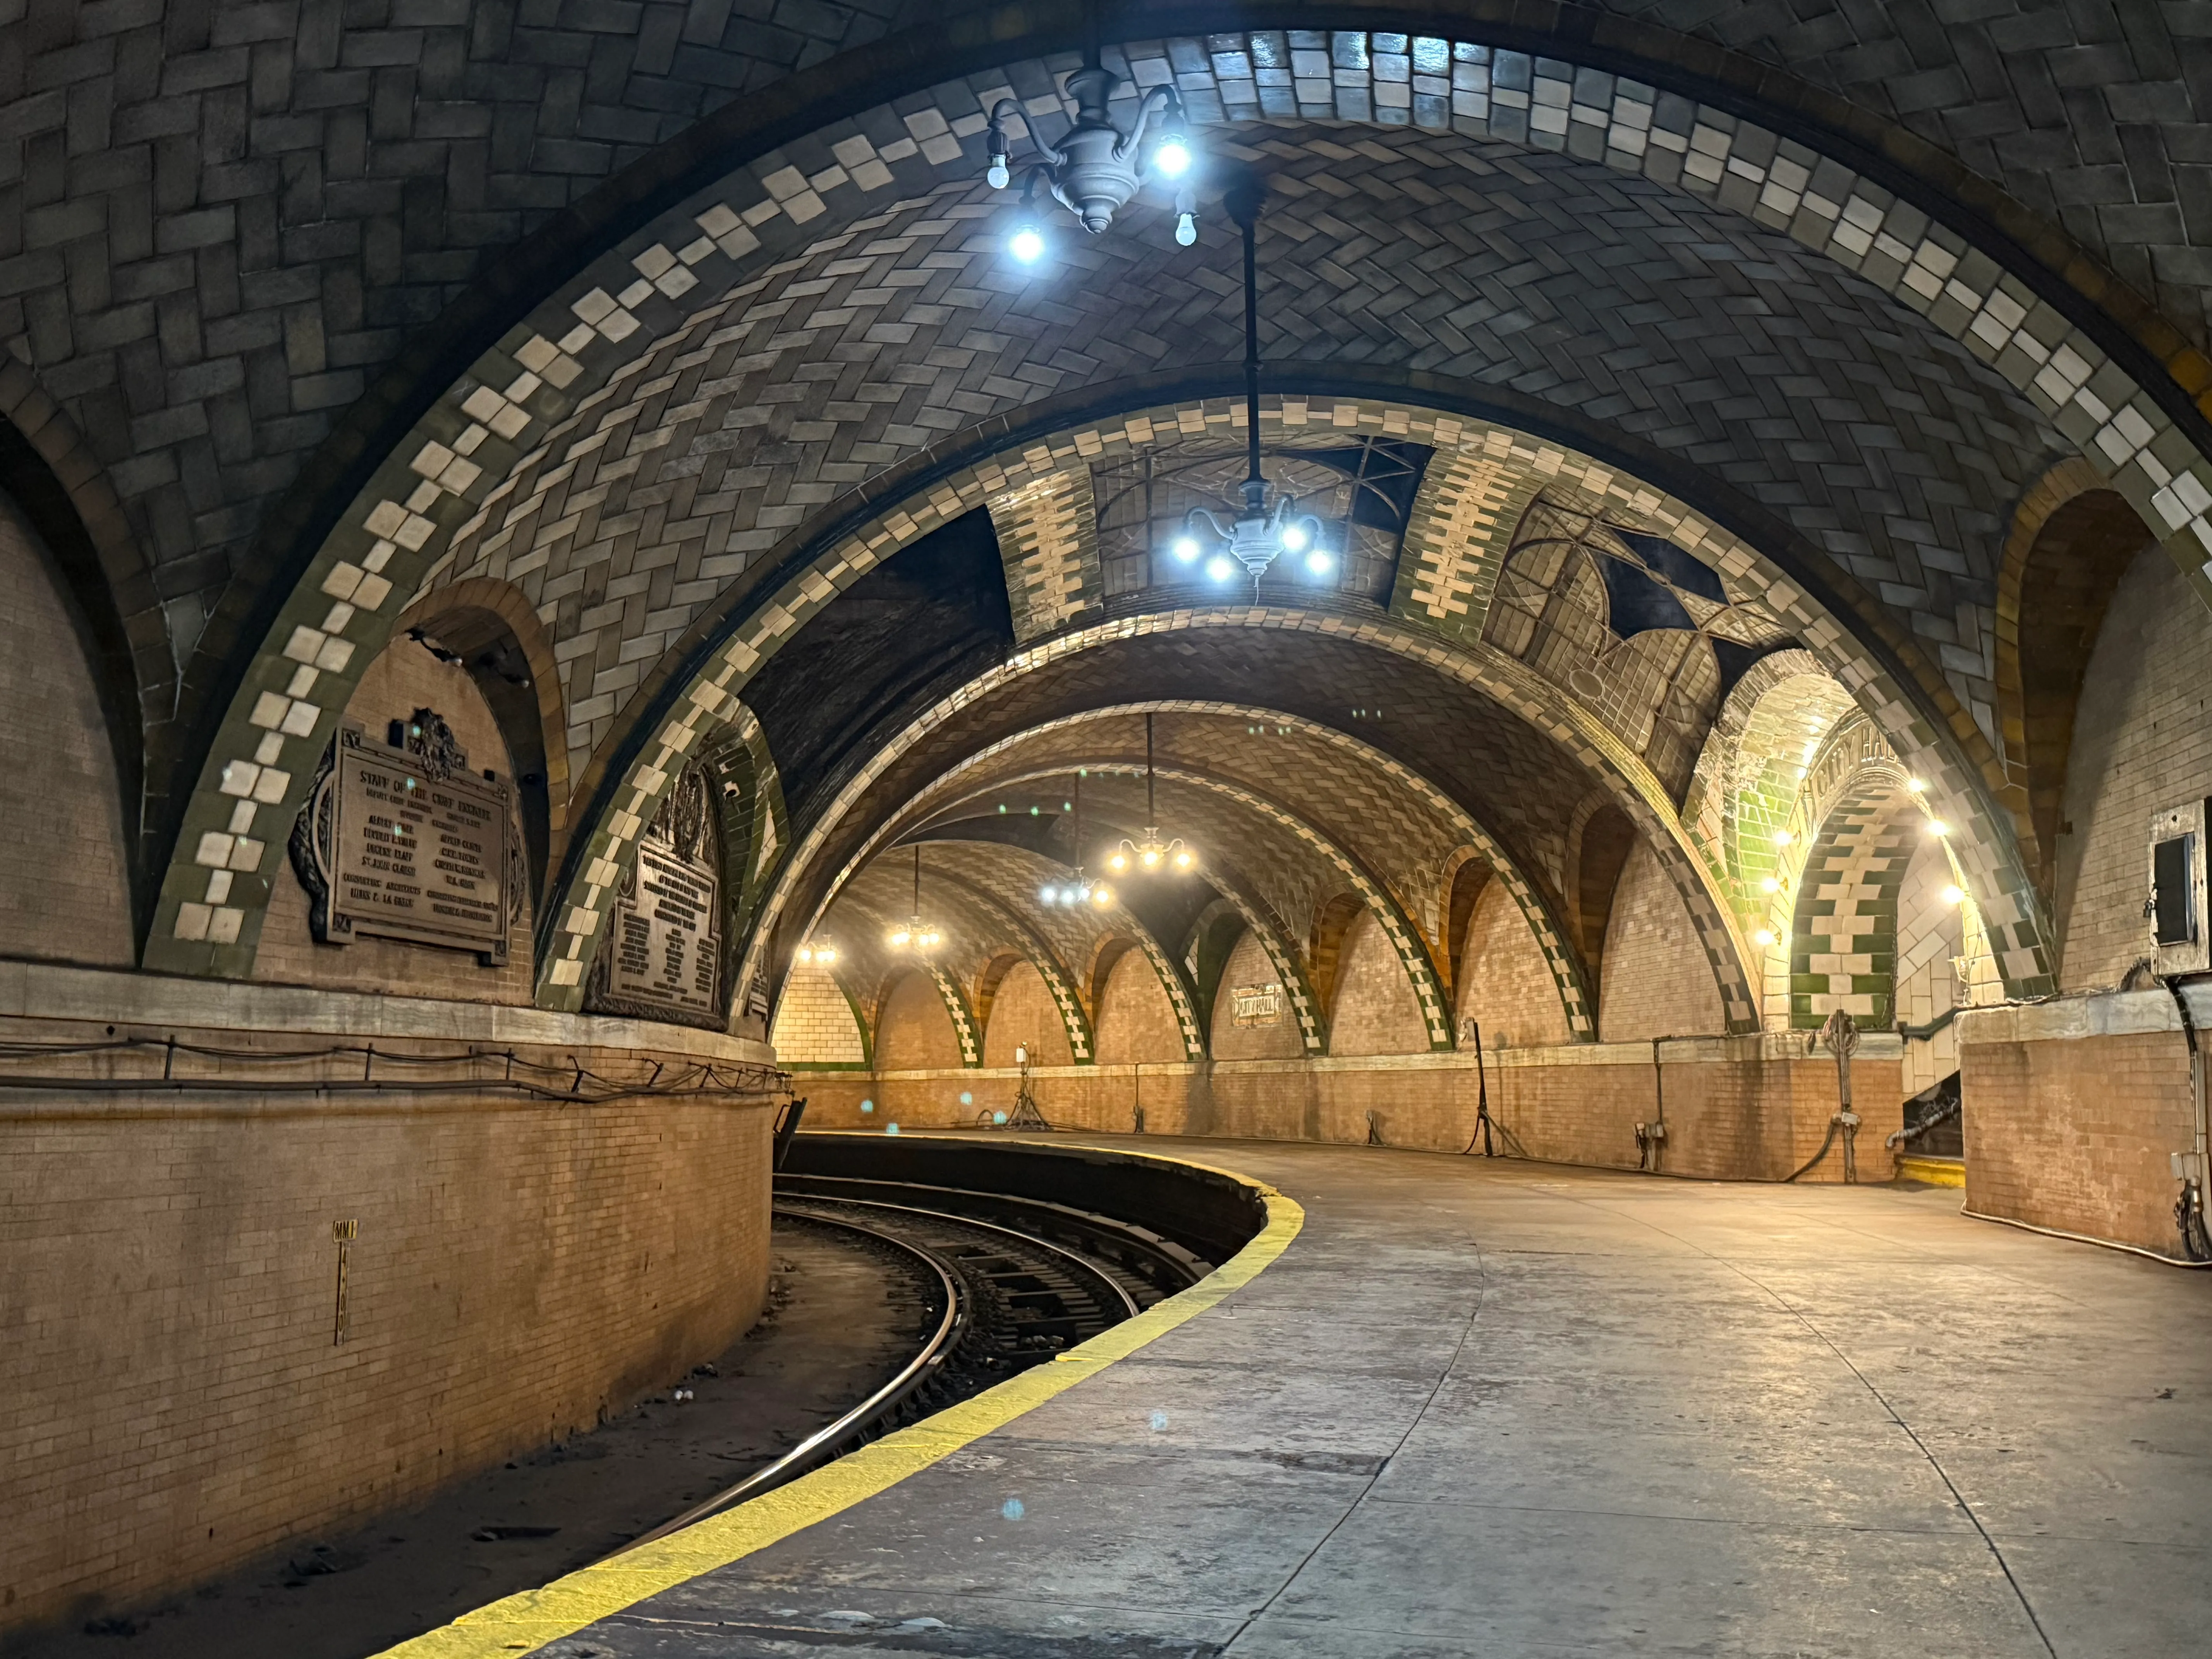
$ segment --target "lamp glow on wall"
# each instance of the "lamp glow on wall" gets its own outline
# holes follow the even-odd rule
[[[1134,867],[1146,872],[1187,873],[1196,867],[1196,856],[1180,838],[1164,842],[1158,833],[1155,793],[1153,715],[1149,712],[1145,715],[1146,744],[1146,822],[1140,838],[1133,842],[1125,838],[1107,860],[1108,867],[1118,874]]]
[[[918,843],[914,849],[913,908],[909,921],[889,930],[886,941],[895,949],[930,950],[942,943],[942,933],[933,924],[924,921],[921,907],[921,852]]]
[[[1196,204],[1190,179],[1195,160],[1180,94],[1171,84],[1151,88],[1140,98],[1134,122],[1126,135],[1114,125],[1108,109],[1121,79],[1102,67],[1094,46],[1083,66],[1066,78],[1066,92],[1078,104],[1073,125],[1056,147],[1037,143],[1038,160],[1026,167],[1021,211],[1006,241],[1007,252],[1023,264],[1036,264],[1049,252],[1050,241],[1036,213],[1036,191],[1039,183],[1093,235],[1103,234],[1151,174],[1176,184],[1176,241],[1186,247],[1196,242]],[[994,190],[1008,187],[1014,173],[1007,123],[1025,114],[1018,102],[1003,99],[994,107],[988,122],[987,180]],[[1147,137],[1157,122],[1159,137],[1147,151]]]

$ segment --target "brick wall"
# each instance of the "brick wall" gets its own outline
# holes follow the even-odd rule
[[[344,946],[317,944],[309,930],[309,896],[287,859],[279,854],[266,924],[252,974],[258,981],[352,989],[405,988],[410,994],[527,1006],[533,1000],[531,908],[526,902],[510,929],[508,959],[503,967],[485,967],[471,953],[383,939],[362,939]],[[430,707],[447,719],[474,770],[493,769],[512,781],[513,763],[489,706],[462,666],[441,662],[418,642],[398,635],[365,673],[347,706],[346,719],[364,727],[374,743],[382,744],[388,722]],[[273,828],[271,835],[289,836],[289,823]],[[521,845],[518,815],[514,846]]]
[[[1721,1032],[1727,1028],[1721,997],[1705,951],[1680,894],[1650,848],[1640,839],[1631,851],[1615,890],[1601,956],[1601,982],[1598,1009],[1601,1037],[1607,1042]]]
[[[1457,1011],[1460,1018],[1479,1020],[1485,1045],[1492,1048],[1565,1043],[1570,1036],[1556,986],[1536,937],[1502,883],[1486,884],[1469,916],[1462,957]]]
[[[1066,1025],[1039,971],[1024,960],[1007,969],[993,998],[984,1038],[984,1064],[992,1066],[1013,1066],[1017,1046],[1026,1046],[1033,1066],[1066,1066],[1073,1063]]]
[[[1214,999],[1209,1051],[1216,1060],[1297,1059],[1304,1051],[1295,1018],[1285,996],[1283,1010],[1275,1024],[1240,1026],[1236,1023],[1233,993],[1238,988],[1279,983],[1279,976],[1257,937],[1248,930],[1239,939],[1225,963]]]
[[[2136,558],[2113,596],[2089,662],[2078,708],[2060,828],[2057,903],[2064,989],[2087,990],[2115,986],[2148,947],[2141,909],[2148,888],[2148,826],[2154,811],[2212,793],[2212,723],[2205,716],[2212,690],[2212,623],[2168,556],[2154,544]]]
[[[10,850],[7,879],[0,884],[0,954],[107,965],[129,964],[134,957],[127,894],[125,820],[106,720],[77,637],[33,532],[4,495],[0,493],[0,805]]]
[[[1339,950],[1334,1004],[1329,1021],[1330,1052],[1338,1056],[1426,1053],[1430,1043],[1418,1000],[1402,961],[1370,911],[1363,908],[1346,931]]]
[[[2171,1175],[2169,1154],[2191,1149],[2195,1128],[2187,1047],[2171,996],[2160,990],[2067,1000],[2039,1006],[1979,1009],[1960,1016],[1967,1205],[1972,1211],[2177,1255],[2179,1243],[2172,1208],[2179,1188]]]
[[[1151,1062],[1174,1063],[1184,1060],[1183,1046],[1174,1009],[1151,963],[1139,950],[1125,951],[1110,969],[1094,1013],[1097,1060],[1101,1066]]]
[[[960,1058],[958,1036],[937,988],[926,974],[914,969],[899,977],[879,1009],[873,1047],[878,1072],[958,1067]]]
[[[6,1627],[144,1601],[306,1535],[418,1500],[440,1483],[581,1429],[720,1350],[752,1322],[765,1286],[769,1109],[691,1097],[585,1105],[446,1092],[333,1097],[303,1089],[240,1104],[237,1095],[9,1096],[0,1106],[0,1557],[8,1560]],[[554,1065],[572,1053],[593,1069],[640,1068],[636,1050],[514,1042],[467,1006],[380,999],[376,1013],[414,1012],[443,1053],[468,1034]],[[184,1038],[291,1048],[328,1041],[331,1032],[184,1026]],[[349,1340],[334,1346],[335,1219],[358,1220],[349,1266]],[[7,1036],[98,1035],[90,1023],[9,1017]],[[47,987],[49,1002],[118,1000],[106,985]],[[364,1018],[386,1053],[411,1043]],[[720,1057],[738,1045],[708,1036],[696,1052]]]
[[[1467,1147],[1477,1130],[1478,1082],[1472,1053],[1055,1068],[1032,1076],[1032,1089],[1046,1117],[1059,1129],[1126,1131],[1141,1103],[1149,1133],[1361,1144],[1367,1139],[1369,1112],[1389,1145],[1454,1153]],[[1711,1178],[1780,1179],[1818,1152],[1837,1103],[1835,1064],[1825,1052],[1808,1057],[1802,1035],[1696,1038],[1661,1043],[1659,1078],[1669,1131],[1664,1171]],[[1518,1048],[1487,1057],[1492,1111],[1537,1158],[1632,1169],[1638,1164],[1633,1124],[1656,1117],[1652,1043]],[[965,1090],[982,1109],[1011,1102],[1016,1083],[1011,1071],[911,1072],[869,1080],[829,1075],[808,1079],[809,1125],[822,1127],[951,1127],[973,1120],[957,1097]],[[1881,1137],[1897,1124],[1899,1043],[1894,1037],[1869,1036],[1854,1064],[1855,1097],[1868,1121],[1856,1147],[1860,1180],[1887,1182],[1894,1168]],[[1842,1180],[1840,1148],[1804,1177],[1809,1182]]]
[[[794,964],[781,992],[770,1041],[781,1065],[863,1066],[866,1059],[860,1028],[850,1005],[828,969],[811,963]]]

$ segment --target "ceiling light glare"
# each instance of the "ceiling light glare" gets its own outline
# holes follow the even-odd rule
[[[1047,250],[1046,240],[1042,232],[1034,226],[1024,225],[1016,229],[1010,239],[1007,246],[1013,258],[1024,264],[1034,264],[1042,258]]]
[[[1773,844],[1778,848],[1785,848],[1791,844],[1795,838],[1793,833],[1786,829],[1774,831],[1772,837]]]
[[[1280,543],[1285,550],[1294,554],[1305,550],[1309,539],[1308,532],[1302,525],[1293,524],[1285,527],[1281,533]]]
[[[1056,887],[1048,884],[1039,890],[1039,898],[1041,902],[1048,906],[1056,904],[1059,897],[1059,892]]]
[[[1175,557],[1186,563],[1197,562],[1202,550],[1199,542],[1195,538],[1186,534],[1176,538],[1171,544],[1170,550]]]
[[[1916,777],[1908,779],[1906,785],[1908,792],[1917,796],[1924,793],[1928,787],[1924,780]]]
[[[1179,134],[1170,136],[1163,141],[1155,154],[1155,165],[1161,173],[1170,179],[1182,177],[1189,168],[1194,159],[1187,139]]]
[[[1194,866],[1194,860],[1193,856],[1188,850],[1177,854],[1175,860],[1176,867],[1180,871],[1187,871]]]
[[[1942,896],[1944,902],[1949,905],[1957,905],[1966,898],[1965,890],[1955,884],[1947,884],[1942,890]]]
[[[1754,935],[1755,941],[1761,948],[1770,948],[1775,944],[1776,936],[1770,931],[1762,929]]]
[[[1124,855],[1118,852],[1109,856],[1107,861],[1109,868],[1118,873],[1127,869],[1127,860]]]
[[[1940,838],[1948,836],[1950,832],[1950,826],[1944,821],[1939,818],[1930,817],[1925,823],[1925,830],[1929,835]]]
[[[1770,876],[1762,879],[1760,883],[1761,890],[1769,894],[1779,892],[1780,882],[1776,877]]]
[[[1232,578],[1237,573],[1237,567],[1233,562],[1225,556],[1217,555],[1206,566],[1206,574],[1216,581],[1224,581]]]
[[[1093,888],[1090,896],[1093,905],[1102,908],[1110,905],[1114,902],[1113,891],[1103,883]]]
[[[1309,554],[1305,562],[1309,573],[1318,578],[1325,578],[1334,571],[1334,560],[1326,551],[1317,549]]]
[[[1157,866],[1160,860],[1161,855],[1159,851],[1148,848],[1141,854],[1141,861],[1147,869]]]

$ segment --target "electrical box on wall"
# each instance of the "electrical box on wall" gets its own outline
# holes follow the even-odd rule
[[[2158,812],[2151,822],[2148,848],[2149,892],[2145,912],[2151,928],[2153,969],[2160,975],[2199,973],[2212,968],[2212,945],[2207,945],[2207,802],[2201,799]]]

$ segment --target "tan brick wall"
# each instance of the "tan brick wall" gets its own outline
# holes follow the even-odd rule
[[[1257,937],[1247,930],[1231,951],[1215,994],[1209,1052],[1217,1060],[1298,1058],[1304,1053],[1295,1016],[1285,997],[1282,1015],[1273,1025],[1238,1026],[1235,1022],[1233,991],[1237,988],[1279,983],[1280,978]]]
[[[1718,987],[1681,896],[1648,846],[1640,839],[1630,852],[1616,889],[1602,951],[1599,1011],[1600,1036],[1606,1042],[1718,1033],[1727,1027]]]
[[[1989,1010],[1962,1017],[1961,1063],[1968,1206],[1978,1212],[2178,1255],[2180,1244],[2172,1209],[2179,1188],[2171,1174],[2169,1154],[2191,1150],[2195,1132],[2186,1042],[2166,992],[2153,991],[2022,1010]]]
[[[1058,1128],[1126,1131],[1141,1103],[1149,1133],[1364,1143],[1370,1110],[1389,1145],[1443,1152],[1464,1150],[1477,1130],[1478,1082],[1471,1054],[1056,1068],[1031,1079],[1043,1115]],[[1835,1066],[1825,1053],[1808,1059],[1802,1038],[1780,1036],[1685,1040],[1661,1045],[1668,1142],[1665,1172],[1715,1178],[1780,1179],[1814,1157],[1837,1107]],[[1518,1048],[1490,1056],[1487,1073],[1492,1112],[1537,1158],[1633,1169],[1638,1160],[1632,1125],[1656,1116],[1651,1043]],[[973,1119],[955,1103],[963,1089],[984,1109],[1010,1103],[1017,1084],[1011,1071],[908,1073],[868,1080],[827,1075],[807,1079],[810,1126],[823,1127],[951,1127]],[[1899,1066],[1892,1037],[1855,1062],[1855,1091],[1861,1105],[1895,1098]],[[1888,1181],[1894,1167],[1871,1117],[1856,1146],[1862,1182]],[[1844,1172],[1839,1146],[1806,1181],[1840,1182]],[[877,1103],[872,1115],[857,1110],[863,1096]]]
[[[1121,1065],[1143,1062],[1174,1063],[1184,1060],[1183,1045],[1174,1009],[1153,966],[1139,950],[1125,951],[1109,972],[1096,1012],[1096,1057],[1100,1065]]]
[[[9,851],[0,887],[0,954],[102,965],[128,965],[134,956],[129,915],[125,830],[112,751],[97,692],[79,641],[31,530],[3,494],[0,494],[0,808]]]
[[[983,1057],[987,1066],[1012,1066],[1018,1045],[1027,1048],[1033,1066],[1068,1066],[1073,1061],[1064,1022],[1039,971],[1025,960],[1006,970],[992,1000],[983,1040]]]
[[[925,972],[911,969],[897,980],[879,1009],[874,1048],[877,1071],[958,1067],[961,1060],[957,1034],[939,990]]]
[[[778,1002],[771,1042],[781,1066],[811,1064],[862,1065],[866,1060],[861,1032],[849,1003],[828,969],[811,963],[794,963]]]
[[[1340,947],[1334,1003],[1329,1024],[1330,1052],[1340,1056],[1427,1053],[1430,1042],[1417,995],[1403,963],[1371,912],[1364,908],[1348,927]]]
[[[483,967],[471,953],[368,938],[343,946],[317,944],[309,930],[309,896],[281,850],[253,976],[258,981],[345,989],[394,989],[421,996],[526,1006],[534,1000],[531,910],[526,902],[511,931],[508,958],[503,968]],[[439,661],[418,643],[401,635],[370,666],[347,706],[346,718],[364,726],[373,741],[382,744],[387,723],[428,706],[445,717],[476,771],[492,769],[511,780],[512,762],[489,705],[463,668]],[[286,823],[276,833],[289,836],[292,826]]]
[[[1565,1043],[1570,1036],[1556,986],[1538,939],[1503,884],[1493,880],[1484,888],[1469,917],[1461,961],[1457,1013],[1462,1021],[1471,1018],[1480,1021],[1484,1044],[1492,1048]]]
[[[441,1482],[580,1429],[726,1346],[756,1318],[765,1285],[769,1109],[693,1098],[542,1104],[490,1093],[319,1096],[305,1090],[277,1096],[76,1095],[48,1100],[11,1091],[0,1104],[0,1297],[10,1339],[0,1347],[0,1550],[12,1599],[0,1625],[14,1626],[143,1601],[315,1532],[416,1501]],[[349,1341],[334,1346],[335,1219],[359,1221],[349,1269]],[[636,1066],[635,1053],[520,1045],[524,1059]],[[319,1046],[325,1035],[214,1032],[230,1043]]]
[[[2116,591],[2091,656],[2077,712],[2060,836],[2057,905],[2063,988],[2084,990],[2117,986],[2133,962],[2148,952],[2142,908],[2148,890],[2147,829],[2153,812],[2212,793],[2212,721],[2207,719],[2208,698],[2212,698],[2212,622],[2164,550],[2154,544],[2137,556]]]

